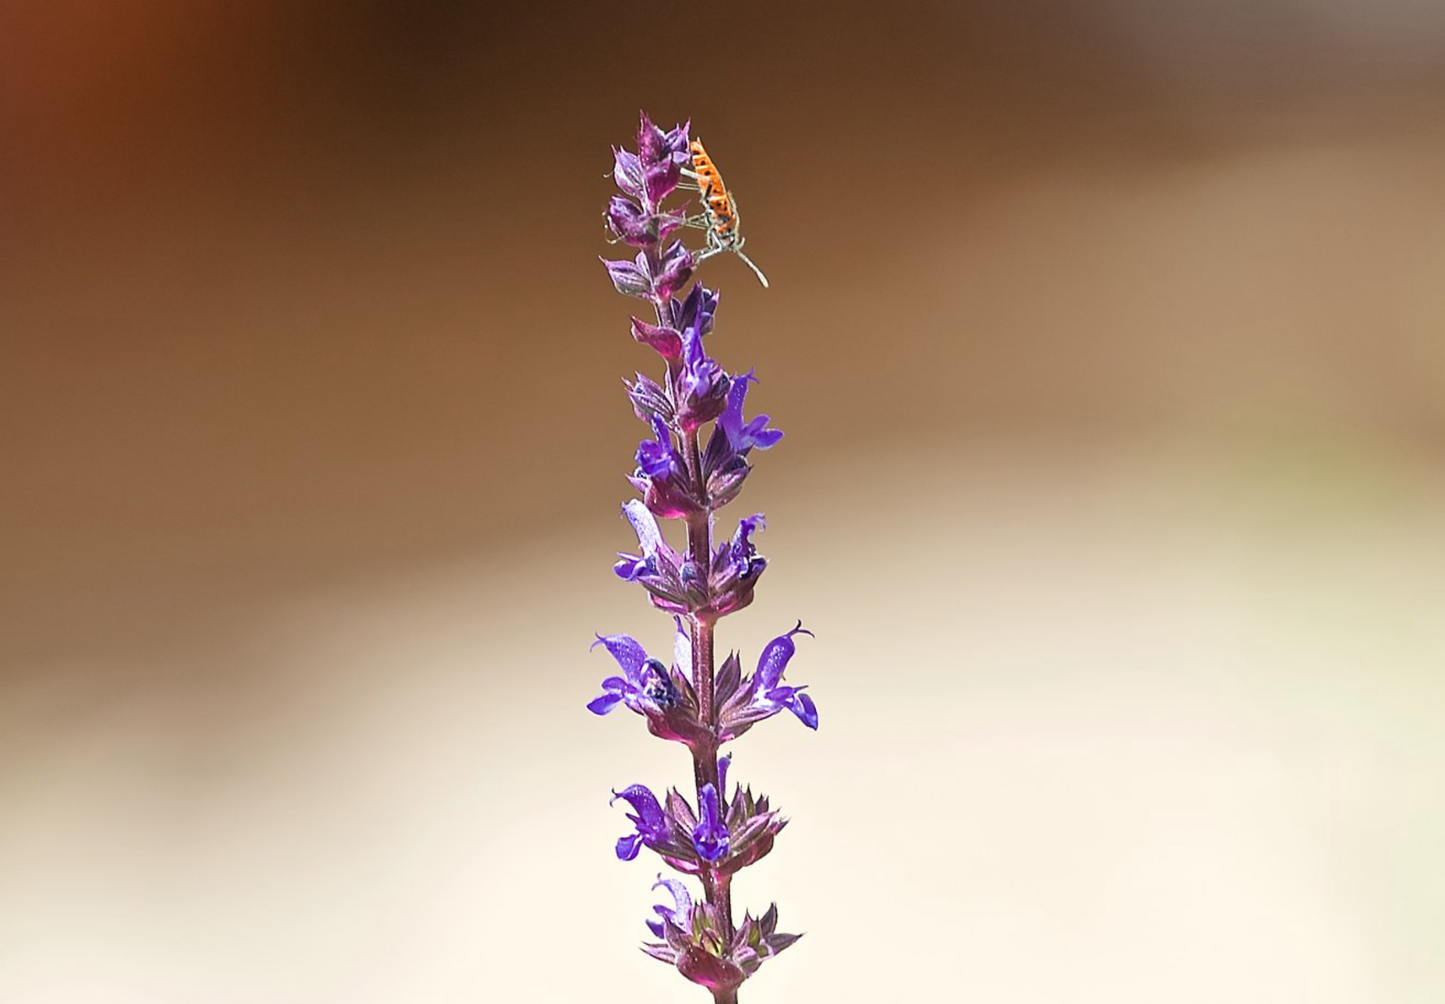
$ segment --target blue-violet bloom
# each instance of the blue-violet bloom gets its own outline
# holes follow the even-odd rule
[[[635,825],[635,832],[619,838],[616,844],[616,854],[619,859],[629,861],[635,859],[642,845],[654,846],[664,843],[668,836],[668,828],[661,805],[651,790],[641,784],[635,784],[619,792],[613,792],[612,803],[620,799],[626,801],[634,811],[627,816]]]
[[[671,908],[664,904],[654,905],[653,910],[662,919],[654,921],[650,920],[645,923],[655,936],[661,938],[665,936],[665,922],[680,930],[689,930],[691,926],[691,916],[693,908],[693,901],[684,883],[679,880],[663,878],[659,873],[657,881],[651,889],[664,888],[670,893],[674,901]]]
[[[693,845],[700,857],[709,862],[715,862],[728,852],[728,831],[719,813],[718,790],[711,784],[705,784],[699,790],[699,821],[692,833]]]
[[[744,455],[752,448],[767,450],[777,443],[784,436],[780,430],[766,428],[770,419],[766,414],[757,415],[751,422],[743,420],[743,408],[748,384],[756,381],[753,371],[749,370],[747,374],[734,379],[729,391],[727,405],[719,421],[719,425],[733,450]]]

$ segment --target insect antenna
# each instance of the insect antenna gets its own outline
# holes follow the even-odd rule
[[[764,288],[769,288],[769,281],[757,265],[748,258],[744,252],[737,248],[732,249],[737,257],[741,259],[754,273]]]

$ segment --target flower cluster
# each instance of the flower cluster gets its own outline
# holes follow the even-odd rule
[[[704,897],[696,902],[682,880],[658,878],[673,904],[657,906],[648,927],[658,940],[643,949],[712,992],[716,1004],[735,1003],[738,988],[764,961],[792,944],[799,936],[776,933],[777,907],[734,923],[730,892],[732,875],[768,854],[787,821],[748,786],[728,784],[731,755],[720,756],[720,747],[761,721],[788,710],[810,729],[818,728],[818,711],[809,693],[783,680],[799,635],[812,635],[799,623],[764,646],[753,673],[745,675],[736,651],[714,665],[714,631],[719,618],[748,606],[767,563],[754,538],[766,525],[761,512],[741,518],[730,536],[714,541],[715,513],[736,498],[751,470],[753,450],[770,450],[783,436],[766,415],[746,416],[745,405],[754,372],[728,373],[706,350],[718,308],[718,294],[692,279],[700,261],[676,235],[691,222],[684,208],[666,204],[688,182],[689,126],[663,130],[642,115],[636,152],[615,148],[613,177],[620,191],[606,209],[605,221],[616,242],[637,249],[633,260],[602,260],[617,291],[650,302],[655,318],[632,318],[631,336],[657,353],[665,367],[659,380],[640,373],[626,383],[630,405],[646,427],[629,480],[639,494],[621,507],[637,538],[637,551],[620,553],[613,569],[619,579],[642,586],[652,605],[673,615],[675,630],[670,662],[649,654],[641,643],[626,634],[598,635],[597,641],[618,665],[587,708],[600,717],[622,706],[644,718],[652,735],[684,744],[692,757],[696,790],[692,798],[673,788],[660,797],[642,783],[613,791],[613,801],[626,804],[632,829],[616,841],[616,857],[629,862],[647,848],[675,871],[700,881]],[[686,527],[686,545],[670,546],[658,520],[680,520]]]
[[[792,944],[801,936],[776,933],[777,910],[774,904],[759,919],[747,914],[729,939],[725,933],[722,916],[716,907],[708,903],[694,903],[682,882],[659,878],[652,888],[664,887],[673,897],[673,905],[659,904],[653,908],[659,920],[646,922],[648,928],[662,941],[643,945],[643,950],[652,957],[674,965],[688,978],[718,993],[731,993],[766,960]]]
[[[647,787],[638,783],[613,794],[613,801],[624,800],[633,810],[627,817],[635,829],[617,840],[616,853],[619,860],[632,861],[644,846],[656,852],[668,865],[685,874],[698,875],[705,870],[727,876],[765,856],[772,849],[774,836],[785,827],[787,820],[770,808],[766,796],[755,798],[750,789],[738,785],[730,802],[725,797],[728,756],[718,760],[721,789],[706,781],[698,791],[697,811],[677,789],[669,790],[664,803]]]

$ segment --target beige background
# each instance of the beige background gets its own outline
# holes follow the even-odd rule
[[[640,428],[620,395],[619,377],[648,364],[599,268],[609,143],[625,139],[639,104],[667,122],[690,115],[745,205],[749,249],[774,282],[764,293],[735,260],[710,261],[704,276],[725,292],[714,351],[763,378],[753,397],[789,434],[760,464],[734,514],[767,511],[770,567],[754,607],[721,627],[750,665],[761,643],[800,617],[813,629],[790,672],[815,688],[822,731],[779,720],[737,744],[736,776],[769,791],[795,819],[772,856],[738,881],[740,900],[809,935],[745,990],[749,1002],[906,998],[1006,1002],[1420,1004],[1445,998],[1442,700],[1445,497],[1445,13],[1424,2],[1078,3],[740,6],[705,24],[698,11],[431,4],[65,0],[6,11],[0,39],[0,343],[0,610],[0,1003],[245,1004],[699,1000],[703,995],[636,952],[655,866],[612,860],[623,814],[605,804],[612,785],[683,782],[687,765],[623,714],[599,722],[582,710],[607,666],[590,632],[623,630],[665,647],[669,625],[607,571],[629,534],[615,514]]]

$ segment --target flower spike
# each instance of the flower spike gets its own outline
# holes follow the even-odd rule
[[[690,122],[664,129],[643,112],[637,121],[636,151],[614,148],[612,177],[617,187],[602,212],[611,243],[634,257],[601,260],[616,291],[650,305],[645,315],[631,317],[631,337],[660,356],[663,372],[624,379],[629,406],[649,430],[635,450],[635,466],[627,479],[639,494],[621,507],[637,541],[635,550],[619,551],[612,567],[617,578],[642,587],[651,604],[674,617],[670,665],[628,634],[599,634],[592,646],[605,648],[617,667],[586,706],[593,715],[606,716],[622,706],[643,719],[652,735],[684,744],[692,757],[695,797],[674,788],[658,793],[639,783],[613,792],[612,802],[626,802],[631,830],[615,840],[615,856],[629,862],[647,848],[674,872],[699,879],[703,898],[695,899],[682,879],[659,876],[652,890],[665,892],[645,922],[652,938],[641,949],[711,993],[715,1004],[737,1004],[738,989],[767,960],[795,943],[799,936],[777,932],[777,907],[734,921],[730,877],[769,854],[787,821],[767,799],[736,779],[731,754],[720,749],[759,722],[788,710],[810,729],[818,728],[818,711],[806,688],[784,681],[803,623],[764,645],[753,673],[744,675],[737,652],[714,664],[715,634],[719,619],[748,607],[769,560],[758,552],[757,536],[766,526],[762,512],[740,517],[728,536],[716,514],[741,493],[756,456],[783,438],[766,413],[747,417],[744,404],[755,372],[726,369],[713,353],[719,293],[692,279],[700,262],[726,249],[742,256],[734,201],[700,143],[690,137]],[[664,518],[683,522],[687,546],[671,547],[659,523]],[[677,193],[684,186],[703,195],[702,216],[693,216]],[[693,251],[680,238],[705,221],[705,246]]]

